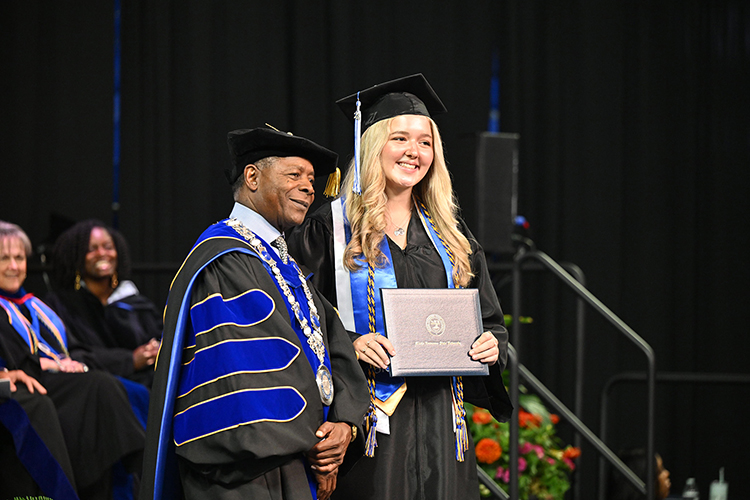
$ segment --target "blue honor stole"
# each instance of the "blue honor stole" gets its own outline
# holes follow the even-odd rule
[[[345,212],[345,197],[331,201],[334,232],[334,246],[336,277],[337,301],[342,320],[346,328],[362,335],[370,332],[368,298],[368,265],[363,255],[356,259],[361,266],[353,272],[343,266],[343,253],[351,238],[351,228]],[[387,237],[384,237],[380,245],[380,249],[386,259],[384,267],[374,267],[374,288],[372,296],[374,303],[376,332],[383,334],[385,330],[381,299],[379,291],[382,288],[398,288]],[[431,224],[422,205],[417,203],[417,211],[426,230],[443,263],[449,288],[454,288],[453,268],[447,248]],[[385,401],[396,392],[404,382],[403,377],[390,377],[385,371],[377,374],[376,395],[381,401]]]
[[[387,260],[382,267],[376,267],[365,262],[363,256],[356,260],[362,265],[354,272],[344,266],[344,251],[351,239],[351,228],[346,214],[345,197],[331,201],[334,239],[334,250],[337,298],[338,306],[342,321],[348,330],[366,334],[370,332],[370,304],[374,309],[375,331],[384,335],[384,320],[379,289],[384,288],[398,288],[387,237],[383,238],[379,248]],[[389,415],[393,413],[405,390],[405,380],[400,377],[392,377],[385,371],[370,369],[368,377],[371,387],[371,397],[377,398],[382,405],[372,404],[386,407],[390,410]],[[446,274],[448,288],[454,288],[454,258],[451,250],[437,230],[433,221],[423,204],[415,200],[418,216],[440,257]],[[468,438],[465,420],[465,411],[463,407],[462,385],[460,377],[453,377],[451,384],[454,402],[454,419],[456,423],[456,459],[463,462],[464,451],[468,448]],[[370,427],[366,452],[367,456],[374,456],[374,449],[376,445],[374,427],[378,424],[373,408],[366,418]],[[386,402],[392,396],[395,400]]]
[[[331,201],[334,233],[334,247],[338,309],[343,323],[346,329],[363,335],[370,332],[368,298],[368,265],[362,257],[356,260],[361,264],[359,269],[352,271],[343,266],[344,249],[351,239],[351,228],[345,210],[345,197]],[[385,331],[381,299],[379,291],[382,288],[398,288],[387,239],[383,238],[380,248],[387,260],[385,267],[374,269],[374,292],[372,297],[375,310],[375,331],[384,335]],[[384,403],[395,394],[406,383],[403,377],[392,377],[385,371],[377,370],[375,374],[375,384],[373,394],[380,402]]]

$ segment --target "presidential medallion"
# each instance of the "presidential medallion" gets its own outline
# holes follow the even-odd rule
[[[321,364],[316,373],[316,382],[318,386],[321,400],[324,404],[328,406],[332,403],[334,396],[334,391],[331,373],[325,365]]]

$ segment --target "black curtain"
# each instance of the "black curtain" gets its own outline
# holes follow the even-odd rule
[[[333,100],[383,80],[424,72],[450,111],[439,120],[460,203],[471,226],[476,219],[475,194],[473,134],[487,128],[492,54],[499,59],[501,131],[521,134],[519,211],[530,221],[533,241],[553,258],[581,266],[591,290],[656,349],[658,371],[748,373],[747,301],[748,187],[750,160],[750,5],[740,0],[675,0],[660,2],[538,1],[416,2],[192,0],[156,2],[122,0],[122,152],[119,223],[138,262],[161,264],[167,271],[137,275],[138,286],[163,305],[172,273],[206,225],[225,217],[233,205],[222,169],[227,168],[226,131],[269,124],[311,138],[350,158],[352,130]],[[0,2],[3,77],[0,81],[1,219],[21,224],[36,245],[55,238],[55,220],[96,217],[111,221],[113,120],[113,2],[18,1]],[[705,496],[720,466],[725,466],[733,498],[750,494],[741,480],[750,441],[741,429],[747,386],[658,386],[656,444],[679,492],[687,476],[696,476]],[[523,331],[522,355],[524,363],[568,404],[573,405],[574,361],[574,300],[548,276],[532,272],[524,278],[523,313],[535,318]],[[606,380],[620,371],[646,369],[641,354],[607,324],[588,313],[584,420],[597,431],[600,393]],[[645,445],[645,386],[631,383],[613,391],[608,444],[615,449]],[[594,496],[596,459],[593,450],[585,446],[578,476],[587,499]],[[28,288],[42,293],[44,284],[32,275]],[[511,310],[507,288],[499,290],[506,310]]]

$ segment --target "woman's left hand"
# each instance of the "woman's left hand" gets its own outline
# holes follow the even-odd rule
[[[494,365],[498,359],[499,353],[498,342],[494,335],[490,331],[486,331],[473,343],[469,354],[473,360],[488,364],[489,365]]]

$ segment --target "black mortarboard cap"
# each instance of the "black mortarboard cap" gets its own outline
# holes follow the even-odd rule
[[[401,115],[410,114],[422,115],[430,117],[448,111],[424,76],[420,73],[382,83],[340,99],[336,103],[349,119],[353,121],[358,97],[360,101],[360,109],[362,114],[361,131],[363,132],[371,125],[381,120]]]
[[[274,156],[283,157],[295,156],[307,159],[314,167],[316,176],[329,174],[336,169],[338,158],[336,153],[325,148],[308,139],[268,128],[256,128],[252,129],[240,129],[229,132],[227,140],[232,164],[232,168],[225,171],[228,180],[232,185],[242,173],[247,165],[255,162],[261,159]]]

